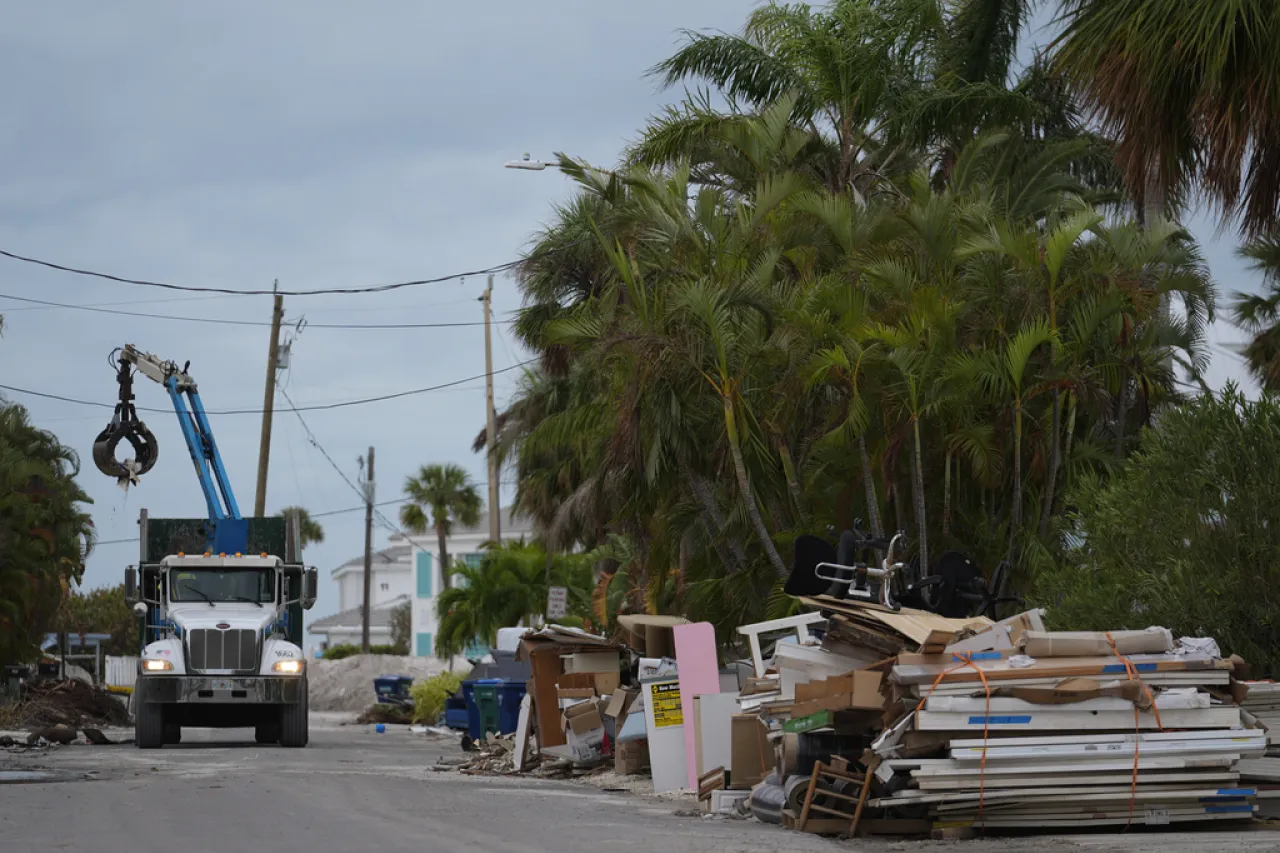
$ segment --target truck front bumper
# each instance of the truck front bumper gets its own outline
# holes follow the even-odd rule
[[[151,703],[271,704],[296,704],[305,700],[305,676],[275,676],[217,677],[170,675],[145,675],[138,678],[134,694],[135,701]]]

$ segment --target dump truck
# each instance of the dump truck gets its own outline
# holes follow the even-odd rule
[[[209,510],[206,518],[151,518],[145,509],[139,517],[140,563],[125,568],[125,598],[138,614],[139,671],[131,700],[138,748],[152,749],[180,742],[183,727],[254,728],[256,742],[303,748],[308,742],[307,663],[302,650],[303,612],[315,603],[317,570],[302,566],[298,519],[291,517],[242,517],[188,364],[180,367],[129,345],[112,354],[121,396],[112,420],[95,441],[94,458],[99,469],[128,487],[155,464],[159,446],[133,406],[132,376],[139,372],[168,389]],[[114,451],[124,441],[133,446],[135,457],[118,462]]]

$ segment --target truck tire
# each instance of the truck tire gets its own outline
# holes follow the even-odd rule
[[[304,676],[302,684],[301,698],[299,702],[282,706],[280,732],[280,743],[283,747],[292,748],[306,747],[309,739],[308,727],[309,719],[307,693],[307,683]]]
[[[181,726],[175,723],[165,723],[163,726],[163,744],[179,744],[181,741]]]
[[[267,744],[278,743],[281,738],[281,726],[278,720],[257,723],[255,727],[255,741],[259,744]]]
[[[157,749],[163,747],[165,730],[164,723],[164,706],[156,703],[142,702],[137,702],[135,709],[135,740],[138,747],[142,749]],[[141,678],[135,690],[142,687]]]

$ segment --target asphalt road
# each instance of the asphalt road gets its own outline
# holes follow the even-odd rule
[[[396,731],[379,736],[364,726],[339,726],[334,719],[316,715],[310,746],[301,750],[257,746],[248,732],[184,731],[183,745],[145,752],[130,746],[72,746],[41,753],[0,754],[0,851],[71,851],[75,853],[231,853],[266,850],[276,853],[552,853],[716,853],[732,851],[796,851],[956,849],[1046,853],[1057,851],[1155,853],[1208,850],[1275,850],[1280,839],[1276,833],[1204,834],[1167,833],[975,841],[961,844],[872,840],[840,843],[747,821],[705,819],[678,814],[690,805],[597,789],[581,784],[539,780],[468,777],[429,769],[440,755],[456,753],[455,746]]]

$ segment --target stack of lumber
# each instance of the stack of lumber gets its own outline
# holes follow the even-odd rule
[[[1269,730],[1269,743],[1280,747],[1280,685],[1273,681],[1237,681],[1236,686],[1236,695],[1242,709],[1249,713],[1265,728]]]
[[[1101,635],[1025,633],[1014,649],[899,655],[889,680],[905,714],[876,741],[882,795],[870,804],[894,816],[926,813],[936,827],[956,826],[980,829],[1073,828],[1248,820],[1254,815],[1257,789],[1241,782],[1240,762],[1266,755],[1267,731],[1248,727],[1247,716],[1226,697],[1234,663],[1206,654],[1175,652],[1169,632],[1154,630]]]

